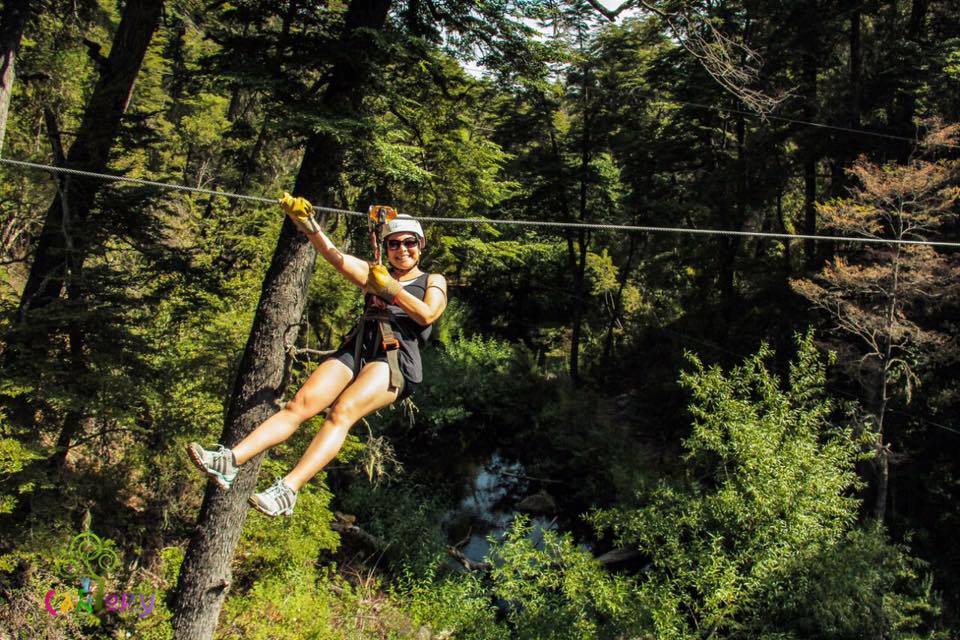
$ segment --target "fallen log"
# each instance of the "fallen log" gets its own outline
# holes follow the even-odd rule
[[[639,550],[621,548],[612,550],[596,557],[595,560],[605,567],[633,560],[639,558],[645,554]],[[467,557],[464,553],[454,546],[448,546],[447,549],[448,554],[462,565],[469,571],[479,571],[488,572],[494,567],[490,562],[481,562],[475,561]]]
[[[355,525],[342,522],[335,522],[331,524],[331,529],[354,539],[364,545],[376,551],[385,551],[390,545],[390,543],[370,534],[359,527]]]
[[[448,546],[447,549],[448,554],[459,562],[469,571],[479,571],[488,572],[493,568],[491,563],[474,561],[469,558],[460,550],[453,546]]]

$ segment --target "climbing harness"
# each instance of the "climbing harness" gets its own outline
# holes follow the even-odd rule
[[[364,312],[351,336],[354,340],[354,377],[359,373],[361,358],[366,336],[365,332],[366,322],[376,322],[379,327],[380,340],[386,356],[390,372],[390,387],[402,391],[404,380],[399,363],[399,355],[400,343],[395,334],[391,322],[393,315],[387,308],[381,309],[371,304]]]
[[[379,298],[373,296],[371,303],[365,310],[352,334],[354,341],[354,377],[358,374],[360,369],[361,357],[366,335],[365,330],[367,322],[378,322],[381,342],[390,371],[390,387],[402,391],[404,380],[399,364],[399,354],[400,344],[394,333],[392,325],[393,313],[388,310]],[[368,229],[374,257],[374,264],[382,264],[381,248],[383,227],[398,215],[394,208],[383,205],[372,205],[368,211]]]

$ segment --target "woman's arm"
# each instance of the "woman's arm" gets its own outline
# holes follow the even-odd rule
[[[311,243],[321,256],[349,281],[361,288],[366,284],[369,273],[369,267],[368,263],[351,255],[340,252],[332,242],[320,229],[317,233],[306,234]]]
[[[369,274],[369,267],[367,263],[352,256],[341,253],[325,234],[314,216],[314,210],[310,202],[302,197],[294,197],[288,193],[284,192],[283,197],[278,201],[286,214],[300,231],[305,234],[316,250],[339,272],[351,282],[361,288],[366,284]]]
[[[405,290],[400,293],[393,303],[401,307],[414,321],[423,326],[431,324],[441,316],[447,304],[447,284],[445,278],[439,274],[432,274],[428,277],[426,292],[422,301]]]

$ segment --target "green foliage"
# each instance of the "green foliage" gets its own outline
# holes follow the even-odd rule
[[[344,509],[349,513],[357,516],[357,523],[362,529],[389,545],[383,552],[395,572],[419,577],[435,575],[445,556],[445,540],[441,526],[442,516],[442,504],[438,497],[425,488],[411,487],[400,483],[375,485],[361,480],[352,484],[348,492],[342,497]]]
[[[568,321],[571,301],[565,244],[554,239],[547,243],[530,234],[519,239],[486,239],[474,237],[445,237],[443,270],[455,275],[461,286],[455,295],[471,308],[469,329],[478,326],[510,339],[536,345],[540,330],[545,325],[551,328],[561,326]]]
[[[474,575],[463,575],[457,574],[436,580],[412,578],[406,575],[393,590],[394,597],[402,602],[406,610],[416,624],[430,627],[440,635],[447,635],[465,640],[490,640],[509,637],[509,630],[496,622],[496,611],[483,579]]]
[[[8,420],[0,413],[0,487],[4,487],[4,492],[0,494],[0,514],[7,514],[12,513],[21,493],[30,490],[31,486],[22,481],[6,489],[9,480],[24,469],[29,463],[42,457],[36,448],[25,445],[20,439],[15,438]]]
[[[318,640],[335,637],[331,611],[334,595],[330,592],[326,579],[311,567],[289,567],[274,573],[262,574],[244,594],[228,598],[224,612],[225,621],[223,638],[253,638],[263,640],[281,639],[286,640],[314,639]]]
[[[305,566],[311,566],[322,551],[336,549],[340,543],[339,536],[329,528],[334,516],[328,506],[332,496],[323,483],[315,482],[304,486],[298,494],[296,508],[297,518],[270,518],[258,513],[251,513],[245,524],[235,557],[241,562],[237,572],[238,579],[243,580],[245,576],[254,577],[290,570],[296,571]],[[281,467],[268,460],[264,465],[267,478],[273,470],[278,472]]]
[[[864,539],[852,532],[858,503],[849,493],[857,484],[854,468],[861,446],[845,429],[831,424],[834,406],[823,394],[826,367],[815,351],[811,332],[799,339],[799,354],[790,367],[789,383],[785,389],[764,363],[772,354],[767,346],[727,374],[718,367],[705,368],[695,356],[689,356],[693,369],[683,374],[681,382],[692,394],[693,433],[684,443],[687,474],[671,482],[664,481],[646,495],[637,496],[640,506],[596,512],[592,519],[597,526],[614,530],[619,544],[637,547],[650,558],[650,568],[640,581],[638,603],[659,638],[698,638],[704,631],[721,636],[746,633],[751,629],[786,630],[769,623],[769,612],[791,597],[799,597],[793,612],[817,604],[823,592],[807,591],[809,601],[795,591],[797,584],[810,584],[823,574],[826,558],[847,557],[842,548],[850,540]],[[893,596],[883,590],[891,585],[868,581],[862,584],[865,592],[831,592],[834,608],[867,617],[847,621],[851,628],[866,629],[880,623],[884,635],[916,628],[914,611],[927,605],[913,593]],[[900,549],[885,547],[877,552],[900,566],[888,579],[911,566]],[[884,623],[871,617],[866,591],[874,603],[894,607]]]
[[[197,96],[191,98],[183,105],[185,113],[180,122],[184,134],[194,144],[206,146],[210,146],[224,135],[230,126],[227,116],[228,101],[226,97],[208,93],[202,93]]]
[[[842,638],[919,637],[956,616],[958,589],[952,588],[958,475],[947,418],[956,414],[956,370],[931,361],[907,415],[891,412],[887,435],[902,463],[892,468],[897,509],[884,529],[857,526],[855,463],[859,449],[824,389],[824,368],[805,338],[786,384],[770,373],[769,349],[727,373],[693,358],[684,378],[694,422],[682,459],[673,456],[681,406],[665,393],[682,339],[715,342],[724,355],[809,322],[781,289],[786,278],[803,276],[799,243],[656,235],[428,224],[427,268],[448,275],[452,300],[425,355],[425,381],[416,394],[416,423],[388,434],[407,473],[397,483],[375,486],[356,480],[340,497],[368,531],[391,542],[390,570],[316,567],[340,542],[329,528],[331,498],[323,477],[303,490],[295,518],[276,522],[251,513],[234,566],[235,580],[218,634],[227,637],[694,637]],[[347,147],[325,204],[363,210],[373,202],[389,202],[412,214],[499,219],[573,220],[790,232],[804,230],[807,199],[842,195],[849,186],[842,170],[861,153],[902,162],[911,152],[899,139],[842,135],[724,110],[735,104],[658,17],[601,22],[587,3],[432,2],[392,4],[386,29],[354,47],[338,47],[348,4],[185,0],[167,5],[110,157],[111,172],[271,197],[293,186],[305,138],[329,132]],[[51,638],[102,636],[170,637],[167,605],[206,481],[184,462],[183,443],[218,439],[234,375],[283,218],[274,207],[124,185],[104,186],[81,242],[88,249],[75,293],[59,299],[39,321],[54,331],[0,379],[0,633]],[[777,113],[910,137],[924,116],[957,120],[960,34],[947,2],[883,3],[813,12],[803,3],[747,4],[736,2],[664,7],[694,10],[765,59],[757,89],[795,94]],[[443,572],[442,501],[463,479],[434,469],[492,447],[514,448],[537,460],[528,473],[565,482],[560,522],[599,504],[594,523],[647,554],[648,567],[636,575],[608,575],[570,536],[548,534],[534,546],[522,521],[494,553],[498,564],[491,578]],[[19,55],[4,157],[51,162],[50,112],[69,148],[99,73],[91,48],[110,44],[123,3],[50,0],[31,20]],[[35,604],[55,579],[46,553],[67,539],[87,512],[144,572],[122,578],[158,593],[156,614],[143,621],[52,620]],[[45,213],[58,185],[44,174],[0,166],[0,356],[8,363],[18,327],[16,308]],[[358,312],[358,291],[321,261],[312,280],[298,347],[335,347]],[[323,99],[333,65],[350,56],[378,68],[346,114]],[[385,412],[349,439],[339,461],[383,463],[380,427],[398,414]],[[339,247],[366,257],[365,224],[330,218],[327,226]],[[302,453],[315,422],[270,454],[266,474],[281,473]],[[565,383],[575,307],[582,310],[582,388]],[[956,315],[953,291],[938,291],[921,324],[946,326]],[[291,388],[302,382],[316,363],[305,357],[294,363]],[[640,398],[638,416],[617,407],[626,395]],[[56,442],[66,433],[71,449],[58,466]],[[860,58],[852,52],[854,17],[862,29]],[[483,62],[485,75],[463,70],[463,61]]]
[[[451,298],[443,314],[433,326],[433,333],[430,341],[445,348],[464,335],[466,327],[470,325],[470,308],[457,298]]]
[[[952,42],[948,43],[947,48],[946,65],[944,69],[945,73],[955,82],[960,81],[960,40],[954,39]]]
[[[417,392],[416,402],[420,410],[415,420],[434,432],[455,427],[467,427],[476,432],[484,426],[508,429],[519,425],[511,415],[516,407],[529,403],[538,382],[532,371],[529,352],[522,347],[503,341],[476,336],[456,338],[442,349],[436,348],[424,353],[425,369],[430,372],[429,377]]]
[[[853,466],[859,455],[858,444],[846,430],[829,422],[834,405],[822,392],[826,369],[813,344],[811,332],[800,340],[797,360],[791,364],[788,391],[781,391],[779,379],[770,373],[765,362],[773,353],[765,346],[743,365],[725,375],[718,366],[706,369],[695,356],[689,356],[694,371],[683,373],[680,383],[693,394],[690,409],[695,421],[692,435],[685,443],[690,472],[701,481],[717,487],[702,505],[707,516],[731,528],[735,523],[750,522],[754,528],[742,532],[738,539],[751,539],[757,548],[776,554],[832,540],[854,520],[857,501],[848,494],[857,482]],[[768,536],[778,536],[776,546]],[[766,563],[758,559],[758,568]]]
[[[635,609],[631,602],[635,597],[635,586],[630,578],[608,574],[588,551],[578,548],[569,534],[559,535],[551,531],[542,531],[542,545],[536,545],[530,536],[531,528],[525,518],[517,517],[504,543],[495,546],[491,553],[494,568],[491,573],[493,593],[505,602],[511,638],[610,638],[636,630]]]
[[[618,284],[617,275],[617,269],[608,253],[605,251],[599,255],[591,253],[587,255],[587,272],[590,285],[591,294],[596,297],[608,295],[612,294],[616,289]]]
[[[927,565],[913,557],[905,546],[892,544],[883,530],[875,525],[852,530],[837,544],[818,555],[805,571],[798,571],[789,577],[765,614],[756,624],[758,634],[775,630],[799,638],[814,637],[836,639],[873,638],[909,638],[940,637],[929,630],[937,628],[935,621],[940,615],[939,598],[932,590],[932,579]]]

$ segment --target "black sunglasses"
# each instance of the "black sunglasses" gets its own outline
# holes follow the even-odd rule
[[[409,250],[415,247],[419,248],[419,240],[414,238],[407,238],[403,240],[389,239],[386,242],[388,249],[393,250],[399,249],[401,245]]]

